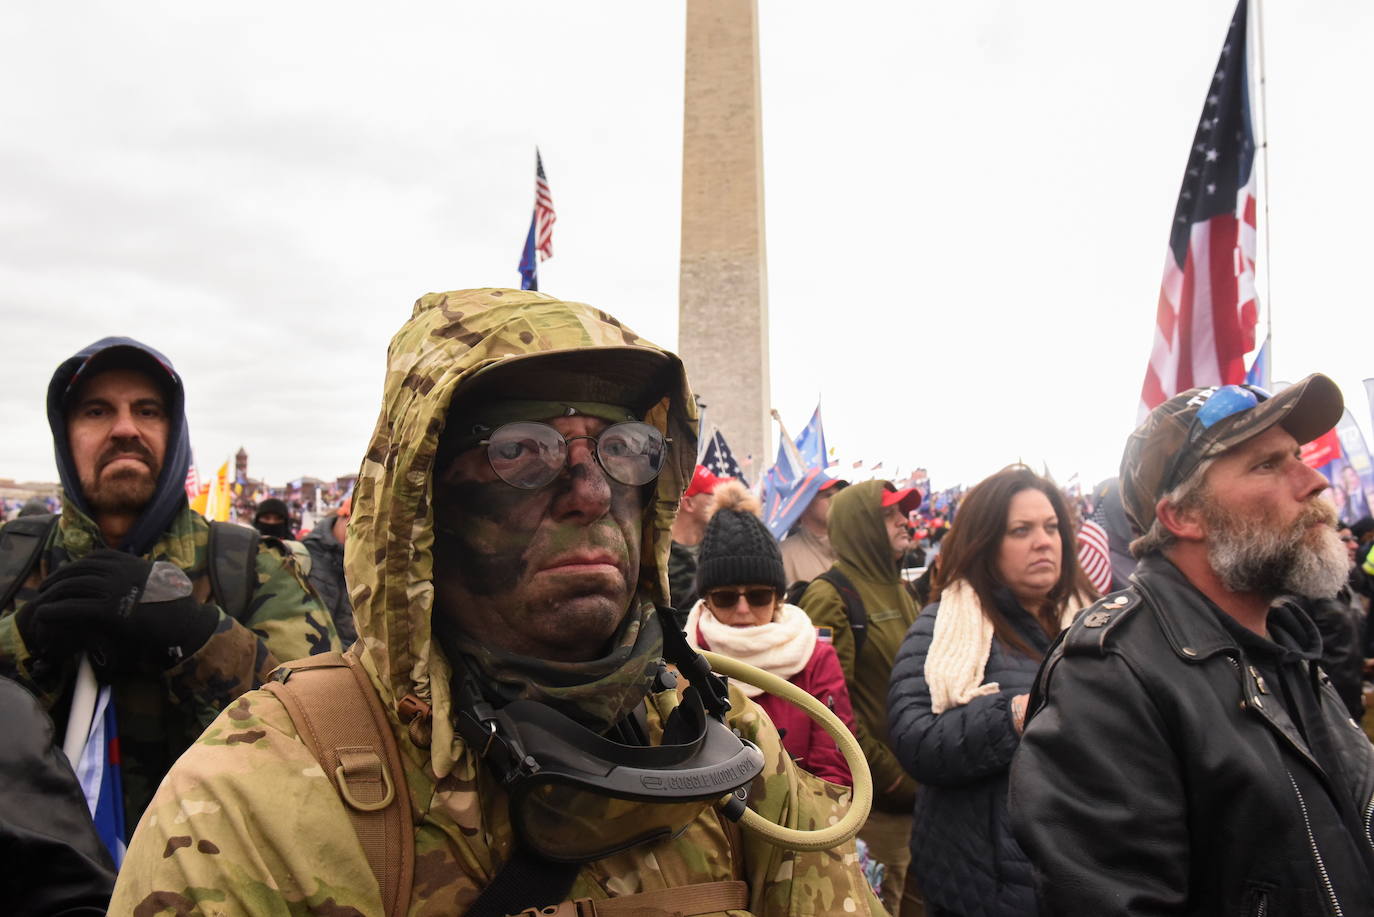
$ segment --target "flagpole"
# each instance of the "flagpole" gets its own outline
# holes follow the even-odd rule
[[[770,414],[779,426],[781,435],[784,441],[791,442],[791,438],[787,431],[778,411],[775,408],[770,410]]]
[[[63,749],[72,765],[75,769],[87,742],[90,733],[99,690],[99,685],[87,655],[82,653],[79,661],[63,744]]]
[[[1263,167],[1263,208],[1265,229],[1264,234],[1264,250],[1266,285],[1266,335],[1268,374],[1272,380],[1274,362],[1274,347],[1272,339],[1272,314],[1273,310],[1271,250],[1270,246],[1269,177],[1270,173],[1267,107],[1267,82],[1265,64],[1262,0],[1254,0],[1255,14],[1255,28],[1258,74],[1258,89],[1261,118],[1260,148]]]

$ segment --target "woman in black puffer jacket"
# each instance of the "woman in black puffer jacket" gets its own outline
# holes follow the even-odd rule
[[[1033,917],[1037,910],[1030,864],[1012,836],[1007,808],[1007,774],[1023,725],[1027,697],[1037,670],[1054,636],[1093,595],[1077,564],[1074,535],[1067,505],[1055,485],[1023,466],[1012,466],[986,479],[967,494],[944,545],[935,603],[926,608],[909,630],[895,660],[888,700],[891,744],[901,764],[921,786],[916,800],[910,876],[923,892],[929,917]]]

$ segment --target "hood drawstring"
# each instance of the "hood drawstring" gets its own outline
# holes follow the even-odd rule
[[[408,735],[412,743],[421,748],[429,748],[432,740],[432,707],[416,695],[412,693],[406,695],[397,702],[396,708],[399,719],[407,728]]]

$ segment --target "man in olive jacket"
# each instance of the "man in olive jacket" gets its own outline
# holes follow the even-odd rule
[[[1137,535],[1130,548],[1141,561],[1130,586],[1087,609],[1060,639],[1041,669],[1011,776],[1009,803],[1015,835],[1036,868],[1043,913],[1069,915],[1374,914],[1374,751],[1319,668],[1321,637],[1303,609],[1303,599],[1333,594],[1345,582],[1347,563],[1323,477],[1300,460],[1298,447],[1330,429],[1342,415],[1342,395],[1330,378],[1316,374],[1274,396],[1244,385],[1189,390],[1158,406],[1127,443],[1121,473],[1122,500]]]
[[[841,593],[833,583],[818,577],[806,590],[799,603],[826,638],[831,638],[844,673],[855,712],[856,734],[872,772],[875,796],[873,812],[861,834],[874,858],[886,866],[882,898],[889,911],[898,915],[910,850],[909,841],[916,786],[897,761],[888,743],[887,695],[894,657],[918,611],[902,580],[898,563],[911,543],[906,514],[920,505],[920,494],[913,489],[897,490],[889,482],[874,480],[849,486],[833,498],[828,522],[829,538],[838,558],[831,570],[849,582],[862,605],[866,634],[857,655],[855,633]]]

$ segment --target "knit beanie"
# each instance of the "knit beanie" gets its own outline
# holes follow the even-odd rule
[[[787,582],[779,546],[757,514],[762,510],[759,502],[738,480],[721,483],[714,492],[711,513],[699,548],[696,581],[696,594],[704,596],[707,591],[718,587],[756,584],[773,585],[780,593],[786,590]]]

